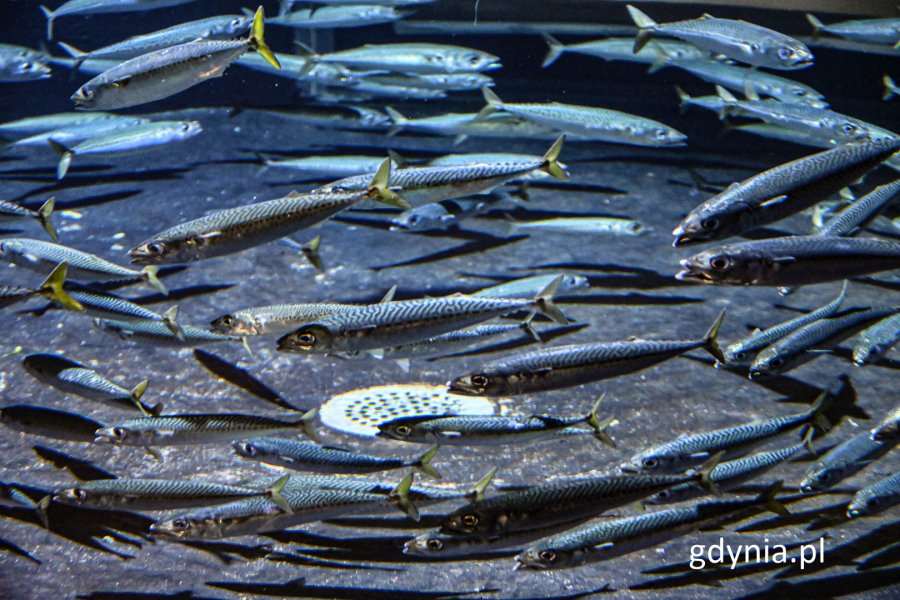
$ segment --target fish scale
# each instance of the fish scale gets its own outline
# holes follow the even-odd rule
[[[690,59],[667,59],[659,68],[673,67],[687,71],[705,81],[722,86],[734,92],[744,93],[748,86],[759,95],[774,97],[784,102],[816,100],[824,103],[825,96],[819,91],[804,84],[769,73],[715,61]]]
[[[302,304],[284,304],[242,309],[213,321],[212,326],[216,331],[244,335],[255,335],[287,332],[303,324],[343,310],[356,307],[358,305],[333,303],[306,303]],[[230,325],[224,320],[230,317],[232,321]]]
[[[227,502],[244,497],[253,497],[268,494],[270,491],[231,485],[201,481],[153,479],[114,479],[82,482],[73,487],[62,488],[54,492],[53,500],[67,504],[103,508],[121,508],[133,510],[165,510]]]
[[[814,233],[825,236],[832,235],[836,236],[851,235],[854,230],[864,228],[866,224],[876,217],[878,213],[893,201],[900,191],[900,179],[893,182],[877,187],[870,193],[854,202],[830,219]]]
[[[847,510],[847,517],[852,518],[863,516],[871,516],[884,511],[900,503],[900,471],[888,477],[859,490],[852,498]]]
[[[898,441],[892,440],[881,441],[873,439],[873,430],[864,430],[834,447],[809,468],[800,484],[800,488],[803,493],[810,493],[827,489],[862,470],[892,450]]]
[[[33,262],[29,260],[21,266],[40,265],[48,272],[57,265],[64,262],[68,265],[67,275],[70,279],[79,280],[107,280],[111,277],[116,277],[121,280],[141,278],[138,272],[105,260],[97,256],[58,244],[24,238],[8,238],[0,240],[0,250],[5,257],[8,251],[38,259]]]
[[[75,299],[84,306],[86,314],[103,318],[111,317],[117,319],[127,320],[132,319],[142,319],[162,321],[163,316],[125,299],[109,295],[77,291],[68,291],[69,296]]]
[[[97,441],[101,441],[129,445],[166,445],[191,444],[234,440],[235,436],[271,433],[299,433],[306,428],[307,419],[302,418],[291,421],[256,415],[236,414],[189,414],[139,418],[124,420],[97,431]]]
[[[178,325],[183,335],[181,340],[165,322],[156,320],[145,320],[125,321],[105,319],[95,319],[96,326],[102,330],[116,334],[125,339],[131,339],[137,341],[145,341],[157,344],[169,344],[179,346],[231,341],[242,341],[238,336],[227,335],[189,325]]]
[[[900,341],[900,313],[885,318],[865,330],[860,334],[860,338],[853,350],[853,362],[859,366],[876,360]]]

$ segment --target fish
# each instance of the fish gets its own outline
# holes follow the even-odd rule
[[[715,457],[693,475],[640,475],[636,476],[614,475],[583,475],[571,480],[539,484],[470,503],[453,511],[441,520],[440,531],[446,534],[491,536],[507,532],[522,531],[599,515],[609,510],[644,498],[668,487],[691,481],[701,481],[705,486],[709,486],[708,474],[718,461]]]
[[[248,33],[252,23],[252,18],[245,15],[219,15],[182,23],[149,33],[133,36],[121,41],[84,53],[77,58],[84,60],[130,59],[140,55],[197,40],[227,40]]]
[[[626,218],[610,217],[560,217],[531,221],[508,221],[510,234],[522,232],[537,232],[546,231],[567,234],[589,234],[629,236],[638,236],[647,235],[653,232],[652,228],[638,221]]]
[[[50,137],[46,140],[60,158],[57,168],[57,179],[61,180],[65,177],[75,156],[102,154],[121,154],[138,152],[175,142],[183,142],[202,132],[202,126],[197,121],[157,121],[121,128],[89,138],[71,147]]]
[[[651,45],[643,48],[637,53],[633,52],[634,44],[634,38],[611,37],[572,44],[563,44],[552,36],[546,33],[541,33],[548,46],[548,52],[542,64],[544,68],[551,65],[562,55],[568,53],[575,53],[599,58],[609,61],[626,61],[654,65],[660,60],[660,52],[668,58],[683,60],[699,60],[708,58],[708,53],[689,43],[671,40],[654,40]]]
[[[472,72],[458,73],[400,74],[379,74],[365,75],[363,81],[391,87],[428,89],[442,91],[458,91],[479,90],[484,86],[493,86],[493,79],[489,76],[482,73]]]
[[[852,498],[847,508],[847,518],[852,519],[876,515],[900,503],[900,471],[886,478],[882,479],[859,490]]]
[[[786,287],[841,280],[868,274],[900,268],[900,243],[868,238],[849,238],[811,235],[782,237],[728,244],[708,249],[680,262],[683,269],[675,275],[677,280],[720,285],[752,285]]]
[[[755,378],[783,373],[821,355],[823,350],[833,347],[854,335],[872,323],[886,317],[898,314],[900,307],[861,309],[838,316],[823,319],[807,324],[777,341],[757,355],[750,367],[750,378]]]
[[[0,124],[0,133],[5,134],[36,133],[44,132],[62,128],[87,124],[92,122],[96,123],[108,119],[115,119],[128,118],[110,113],[97,112],[93,113],[71,112],[56,113],[18,119]]]
[[[336,447],[324,446],[311,442],[274,438],[259,438],[259,439],[235,441],[232,445],[237,455],[269,464],[281,466],[292,470],[325,473],[369,473],[406,468],[415,468],[439,480],[442,476],[430,465],[438,449],[436,445],[421,456],[414,459],[390,459]]]
[[[656,340],[634,339],[622,341],[566,345],[537,350],[500,359],[486,364],[469,374],[457,377],[448,383],[449,393],[467,395],[483,395],[497,397],[560,389],[636,372],[700,347],[721,360],[722,354],[717,341],[718,332],[725,315],[723,311],[701,340]]]
[[[161,321],[157,320],[134,320],[126,321],[110,319],[94,319],[93,324],[102,331],[117,335],[121,339],[126,340],[151,343],[157,345],[196,346],[219,342],[246,342],[241,336],[229,335],[203,329],[199,327],[184,324],[176,323],[170,312],[169,318]]]
[[[491,202],[486,199],[476,198],[460,198],[458,199],[447,199],[422,205],[406,211],[391,219],[391,230],[416,231],[424,231],[458,226],[460,221],[485,213],[491,208]]]
[[[870,223],[888,206],[900,195],[900,178],[890,183],[878,186],[869,193],[853,202],[836,214],[824,224],[813,232],[819,235],[853,235],[859,232]]]
[[[98,429],[105,427],[104,424],[79,414],[33,405],[17,404],[0,407],[0,423],[16,431],[60,440],[76,442],[92,442]]]
[[[401,417],[379,424],[379,436],[406,442],[461,446],[491,446],[512,443],[525,443],[559,436],[590,434],[606,445],[615,447],[615,443],[606,431],[616,420],[612,417],[601,420],[598,415],[600,399],[586,416],[559,417],[548,415],[534,415],[518,417],[463,415],[442,415]],[[590,430],[577,426],[588,425]]]
[[[634,455],[620,468],[623,472],[644,474],[681,472],[705,461],[717,453],[723,453],[722,459],[730,460],[742,457],[758,446],[802,426],[812,426],[824,431],[830,430],[830,425],[823,415],[830,402],[827,392],[823,392],[810,407],[802,412],[780,417],[756,420],[738,425],[692,435],[681,436],[674,440],[645,450]]]
[[[486,52],[461,46],[425,43],[396,43],[392,44],[366,44],[360,47],[318,55],[309,55],[312,62],[323,62],[336,63],[355,70],[370,71],[386,70],[396,72],[422,74],[471,72],[482,72],[500,68],[499,58]]]
[[[58,244],[25,238],[0,238],[0,258],[17,266],[41,273],[49,273],[61,263],[67,263],[66,277],[76,281],[115,281],[142,280],[149,286],[163,295],[169,294],[157,277],[158,266],[150,265],[139,271],[132,270],[110,262],[95,255]]]
[[[757,478],[785,462],[805,447],[815,457],[811,443],[813,430],[809,429],[803,441],[797,444],[767,452],[762,452],[731,461],[720,463],[710,474],[710,480],[721,492],[729,491]],[[676,503],[705,496],[708,492],[695,483],[685,483],[663,490],[648,499],[643,501],[644,505],[660,505]]]
[[[559,134],[555,129],[504,113],[492,114],[477,121],[479,113],[449,113],[437,116],[409,119],[391,107],[385,109],[392,123],[387,133],[392,136],[402,130],[408,130],[442,136],[456,136],[454,144],[461,143],[470,137],[477,137],[550,140],[555,139]]]
[[[900,406],[896,406],[875,428],[871,429],[871,435],[874,440],[883,441],[900,441],[900,412]]]
[[[809,494],[826,490],[866,468],[873,462],[890,452],[896,444],[896,440],[881,441],[874,439],[872,430],[863,430],[834,447],[807,469],[800,484],[801,493]]]
[[[884,88],[884,92],[882,98],[883,101],[888,101],[892,99],[900,93],[900,89],[894,81],[889,75],[885,74],[882,79],[882,81]]]
[[[375,109],[359,106],[323,106],[309,105],[289,110],[272,110],[267,112],[289,120],[329,129],[348,130],[377,131],[389,129],[392,120],[384,113]]]
[[[51,197],[43,203],[39,209],[35,211],[14,203],[0,200],[0,223],[4,223],[28,218],[36,220],[54,242],[58,242],[58,235],[52,221],[52,216],[55,206],[55,197]]]
[[[302,433],[313,440],[318,439],[312,424],[318,411],[308,411],[298,418],[286,419],[263,416],[232,413],[212,414],[185,414],[129,419],[96,429],[94,442],[131,446],[162,446],[204,444],[250,437],[259,437],[276,434],[291,434]]]
[[[71,289],[67,291],[68,295],[82,306],[84,314],[95,318],[125,321],[159,321],[168,327],[176,336],[184,334],[176,320],[178,310],[178,306],[173,306],[163,314],[156,313],[142,306],[120,297],[113,295]]]
[[[44,55],[28,48],[6,44],[0,44],[0,82],[15,82],[34,81],[46,79],[51,76],[51,70],[47,63]]]
[[[717,18],[707,14],[697,19],[658,24],[643,12],[631,5],[626,5],[628,12],[638,29],[633,52],[638,53],[655,36],[673,37],[689,42],[714,55],[720,54],[755,67],[763,67],[781,70],[805,69],[813,64],[814,56],[806,45],[795,39],[768,28],[743,21]]]
[[[84,311],[85,307],[68,293],[64,288],[68,267],[67,263],[59,263],[37,288],[28,288],[16,286],[0,286],[0,308],[7,306],[39,296],[44,297],[63,308],[77,312]]]
[[[223,210],[180,224],[156,234],[130,250],[129,254],[133,264],[175,264],[195,261],[230,254],[273,241],[322,222],[347,208],[370,198],[395,207],[409,208],[409,203],[388,188],[391,160],[385,158],[374,177],[366,177],[368,184],[360,191],[324,191],[305,194],[294,192],[282,198]]]
[[[141,399],[149,384],[148,380],[143,380],[130,390],[112,382],[95,371],[78,362],[56,354],[39,353],[26,355],[22,361],[23,368],[36,379],[65,393],[71,393],[93,401],[117,403],[140,407],[146,409],[141,403]]]
[[[150,52],[125,61],[121,64],[95,77],[80,87],[71,97],[77,110],[106,110],[136,106],[169,97],[211,78],[220,77],[237,58],[252,48],[263,56],[276,68],[280,68],[279,62],[264,41],[263,32],[264,11],[260,5],[255,14],[249,37],[245,39],[225,41],[219,40],[196,40]]]
[[[861,332],[858,340],[853,350],[853,361],[858,367],[876,361],[900,341],[900,314],[895,314],[879,321]]]
[[[278,350],[285,352],[320,353],[347,352],[376,349],[421,341],[444,333],[480,323],[489,319],[520,310],[540,311],[559,323],[567,323],[567,319],[556,307],[552,300],[560,280],[555,280],[532,299],[505,299],[458,295],[436,298],[426,298],[392,302],[363,306],[325,317],[302,327],[278,339]]]
[[[265,168],[281,168],[288,169],[314,177],[342,177],[368,173],[374,174],[383,161],[383,157],[352,155],[345,156],[310,156],[279,160],[263,157],[259,157]],[[399,166],[395,161],[392,168]]]
[[[408,497],[412,474],[406,476],[389,496],[343,490],[284,487],[280,492],[284,502],[284,508],[270,498],[259,496],[212,507],[207,507],[159,520],[150,526],[151,533],[158,536],[177,539],[213,539],[280,530],[306,523],[347,515],[376,511],[395,502],[411,515],[418,515]]]
[[[47,61],[52,65],[61,67],[71,69],[73,78],[76,74],[95,76],[100,74],[117,66],[121,63],[121,59],[91,59],[86,57],[87,53],[69,44],[62,42],[57,42],[57,45],[65,52],[66,56],[48,56]]]
[[[47,40],[53,40],[53,26],[56,19],[65,16],[75,15],[80,16],[98,14],[145,11],[176,6],[194,1],[195,0],[69,0],[55,10],[48,9],[44,6],[39,7],[47,19]]]
[[[844,300],[850,283],[845,280],[838,296],[832,301],[815,310],[810,311],[800,316],[788,320],[763,330],[758,329],[745,338],[726,347],[724,353],[726,365],[748,365],[752,363],[753,356],[766,347],[807,324],[832,316],[838,311]]]
[[[77,485],[59,488],[52,493],[52,501],[74,506],[116,510],[146,510],[150,511],[169,510],[221,504],[244,498],[277,495],[286,480],[286,476],[270,488],[265,490],[199,480],[124,478],[81,482]]]
[[[475,291],[471,295],[479,297],[514,298],[520,298],[533,296],[538,293],[555,279],[559,279],[559,284],[557,288],[557,294],[567,292],[573,292],[591,287],[586,276],[562,272],[511,279],[499,284]]]
[[[702,502],[688,507],[664,510],[639,515],[607,519],[594,523],[590,523],[541,541],[525,550],[516,557],[517,563],[516,569],[523,568],[542,570],[569,568],[624,556],[643,549],[657,547],[664,543],[718,523],[755,512],[763,507],[779,515],[788,515],[787,511],[776,498],[783,484],[777,481],[755,499]]]
[[[826,25],[813,15],[807,12],[806,17],[813,28],[814,38],[818,38],[823,32],[843,38],[859,42],[892,45],[900,42],[900,18],[865,19],[844,21]]]
[[[330,29],[359,27],[394,22],[412,13],[406,11],[401,11],[392,6],[362,4],[356,5],[326,5],[311,9],[302,9],[277,16],[269,19],[269,24],[301,29]]]
[[[582,518],[550,526],[521,531],[505,532],[498,535],[485,536],[479,535],[460,535],[443,533],[438,529],[419,535],[404,542],[403,549],[404,554],[427,557],[437,560],[453,557],[464,557],[485,554],[499,550],[523,549],[530,543],[580,525],[587,519]]]
[[[35,146],[46,147],[50,139],[62,144],[73,145],[91,138],[115,131],[149,123],[149,119],[141,117],[131,117],[110,115],[106,118],[70,125],[39,132],[33,135],[19,139],[10,144],[9,148],[17,148],[29,146]]]
[[[900,150],[900,137],[892,139],[885,139],[842,145],[777,166],[731,186],[721,193],[709,199],[691,211],[673,232],[676,247],[689,244],[722,239],[740,234],[748,230],[775,222],[809,208],[856,181]]]
[[[558,159],[565,140],[564,134],[556,140],[542,157],[534,157],[529,161],[504,163],[481,163],[469,165],[412,167],[396,169],[390,176],[390,186],[411,203],[433,202],[489,192],[498,186],[537,170],[542,170],[561,180],[568,179],[568,175],[559,164]],[[365,175],[357,175],[317,188],[316,192],[328,194],[358,191],[364,188],[369,177]]]
[[[213,331],[224,334],[245,336],[284,333],[294,330],[301,325],[338,312],[358,306],[351,304],[329,303],[306,303],[302,304],[289,304],[262,306],[238,310],[220,317],[211,322]]]
[[[354,85],[361,80],[359,75],[341,65],[325,63],[311,64],[307,57],[279,53],[278,60],[280,68],[276,68],[262,55],[255,53],[251,54],[245,54],[236,60],[234,64],[271,75],[299,82],[312,83],[317,83],[328,86],[345,86]]]
[[[547,127],[563,131],[574,139],[620,143],[643,146],[673,147],[686,145],[686,135],[660,122],[624,112],[596,107],[558,103],[505,103],[488,87],[483,87],[482,92],[487,105],[478,115],[477,119],[481,120],[495,112],[502,111]]]

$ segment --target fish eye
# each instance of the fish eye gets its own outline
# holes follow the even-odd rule
[[[174,519],[171,524],[173,531],[185,531],[190,528],[190,524],[188,520],[184,519]]]
[[[482,390],[488,386],[490,380],[487,376],[479,374],[480,375],[473,375],[471,378],[471,382],[473,386]]]
[[[714,218],[709,218],[701,221],[700,225],[703,229],[707,231],[711,231],[717,229],[720,223],[718,219]]]
[[[786,60],[792,57],[793,53],[790,49],[783,47],[778,49],[777,54],[780,59]]]
[[[746,354],[745,352],[739,352],[735,354],[734,353],[734,358],[739,360],[745,358]]]
[[[146,250],[151,254],[156,255],[162,255],[165,251],[165,245],[156,241],[155,243],[151,243],[146,246]]]
[[[841,130],[845,133],[849,134],[855,132],[858,128],[854,125],[851,123],[846,123],[841,126]]]
[[[298,336],[298,341],[301,347],[306,348],[311,348],[316,342],[316,338],[315,334],[311,333],[303,333]]]
[[[242,443],[238,445],[238,446],[241,453],[247,456],[251,456],[251,457],[256,455],[256,448],[252,444],[248,443]]]
[[[90,100],[94,97],[94,91],[86,86],[82,86],[84,87],[80,88],[78,93],[85,99]]]
[[[655,458],[647,458],[642,461],[642,464],[644,468],[646,468],[650,469],[654,468],[658,465],[659,461]]]
[[[827,481],[831,479],[831,473],[828,471],[826,471],[821,474],[820,479],[823,481]]]
[[[664,490],[658,493],[658,497],[663,499],[667,498],[671,495],[669,490]]]
[[[477,515],[471,514],[467,514],[462,517],[461,521],[464,526],[469,527],[474,527],[478,525],[479,519]]]
[[[801,97],[806,95],[806,91],[800,88],[796,88],[791,90],[791,93],[796,96]]]
[[[468,61],[469,63],[473,65],[477,65],[480,61],[479,55],[473,54],[469,56]]]
[[[667,138],[667,134],[665,130],[661,129],[656,129],[655,132],[656,138],[660,140],[663,140]]]
[[[400,425],[395,428],[396,433],[401,436],[406,436],[410,434],[412,430],[410,426],[404,425]]]
[[[124,428],[116,427],[111,430],[114,437],[119,440],[123,440],[127,436],[127,432]]]
[[[878,498],[871,498],[866,501],[866,506],[869,508],[874,508],[878,506],[879,502]]]
[[[427,540],[426,545],[430,550],[439,551],[443,549],[443,543],[440,539],[432,538]]]
[[[22,65],[23,69],[27,70],[31,70],[34,65],[29,61],[26,61],[22,63]]]
[[[233,325],[235,321],[234,317],[230,315],[226,315],[221,319],[221,323],[224,325],[229,327]]]
[[[240,26],[243,20],[239,18],[235,18],[237,19],[233,19],[230,23],[230,26],[236,28]]]
[[[728,258],[722,256],[718,256],[711,259],[709,263],[712,268],[718,271],[723,271],[727,269],[730,262]]]
[[[775,357],[770,361],[770,365],[773,367],[777,368],[781,367],[785,363],[783,359],[779,357]]]
[[[182,123],[180,128],[181,128],[182,131],[186,132],[190,130],[190,124],[188,123]]]
[[[539,557],[542,561],[547,562],[554,562],[557,557],[555,552],[548,550],[544,550],[539,553]]]

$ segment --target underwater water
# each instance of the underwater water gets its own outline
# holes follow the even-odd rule
[[[521,332],[411,359],[408,371],[388,356],[341,357],[278,351],[276,333],[239,339],[199,346],[258,379],[296,409],[309,411],[339,394],[363,388],[418,383],[441,386],[494,360],[546,347],[631,340],[700,340],[722,310],[721,347],[832,301],[850,278],[841,312],[898,305],[896,262],[875,272],[843,274],[836,258],[833,277],[780,296],[776,285],[718,286],[675,278],[681,259],[722,244],[809,233],[821,209],[803,208],[770,223],[705,243],[673,248],[671,232],[690,211],[731,184],[834,146],[817,121],[803,144],[735,129],[757,121],[693,107],[681,110],[675,85],[693,97],[717,94],[713,84],[659,56],[660,68],[566,51],[545,67],[545,32],[567,44],[615,36],[633,38],[637,30],[622,2],[481,2],[476,23],[474,2],[436,1],[400,8],[411,13],[393,23],[308,30],[274,26],[280,3],[265,2],[265,42],[294,76],[309,76],[284,58],[308,46],[321,55],[366,44],[415,43],[460,45],[496,55],[503,67],[482,71],[504,103],[561,103],[617,110],[657,121],[687,136],[686,145],[658,146],[620,123],[586,125],[570,114],[570,124],[539,130],[535,138],[431,135],[404,128],[394,133],[385,106],[409,118],[480,112],[486,103],[477,87],[423,100],[410,81],[348,99],[348,79],[410,73],[382,57],[381,67],[345,72],[327,86],[233,64],[223,74],[176,94],[110,112],[160,121],[197,121],[203,130],[192,137],[134,151],[79,156],[77,145],[65,176],[59,178],[60,155],[45,142],[6,146],[0,157],[1,199],[35,210],[53,196],[59,243],[130,268],[129,250],[174,226],[227,209],[314,189],[345,176],[266,166],[265,161],[314,156],[364,155],[382,160],[390,149],[412,166],[444,155],[488,152],[532,155],[531,171],[547,166],[542,157],[560,133],[568,133],[558,159],[568,167],[568,180],[540,177],[524,186],[498,184],[490,204],[450,227],[415,231],[390,230],[398,209],[365,201],[288,236],[301,246],[318,236],[321,273],[299,249],[274,241],[204,260],[176,260],[159,270],[168,297],[138,279],[103,283],[72,277],[97,293],[115,293],[159,314],[177,304],[177,323],[210,329],[209,322],[239,309],[283,303],[377,303],[396,285],[395,302],[463,294],[525,276],[564,273],[585,277],[588,285],[558,293],[553,301],[573,325],[561,326],[539,313],[531,324],[545,340],[539,345]],[[455,558],[404,554],[404,542],[434,528],[466,499],[421,506],[418,523],[391,507],[252,535],[187,541],[150,533],[153,521],[185,511],[103,511],[52,501],[45,510],[33,505],[58,489],[109,476],[239,483],[258,476],[303,475],[236,456],[228,440],[203,444],[131,446],[91,442],[84,424],[43,413],[27,427],[7,410],[0,421],[0,482],[19,485],[27,500],[4,498],[0,510],[0,598],[227,598],[250,597],[395,598],[705,597],[895,597],[899,587],[897,506],[871,516],[847,519],[846,508],[856,491],[897,473],[900,462],[892,446],[823,493],[799,495],[801,480],[815,460],[804,450],[725,498],[752,498],[779,480],[790,516],[759,511],[710,531],[690,531],[602,562],[558,570],[515,569],[517,553],[541,539]],[[817,454],[877,426],[898,404],[895,349],[860,367],[852,362],[857,330],[843,339],[806,348],[808,361],[779,375],[748,378],[746,367],[720,368],[702,347],[621,376],[493,400],[499,415],[585,416],[602,393],[600,416],[615,416],[614,449],[588,435],[491,445],[442,444],[434,461],[444,488],[467,491],[496,466],[490,499],[503,489],[614,473],[637,452],[688,435],[803,412],[824,390],[840,388],[813,443]],[[146,378],[145,405],[162,404],[162,415],[236,413],[296,418],[267,393],[249,393],[205,369],[188,345],[155,343],[101,331],[87,314],[52,308],[40,297],[2,307],[0,377],[1,406],[30,405],[74,413],[108,426],[141,416],[133,407],[63,393],[25,371],[23,356],[51,352],[79,362],[128,390]],[[898,51],[889,44],[814,37],[803,12],[705,4],[638,3],[659,23],[712,15],[751,21],[804,41],[815,55],[813,66],[794,70],[755,69],[819,90],[834,111],[870,126],[862,143],[900,126],[900,99],[883,100],[883,74],[900,77]],[[39,1],[0,2],[0,42],[64,57],[59,41],[85,51],[189,21],[256,10],[256,3],[198,0],[155,10],[57,17],[50,42]],[[0,82],[1,122],[73,111],[72,95],[95,75],[51,62],[49,77]],[[12,237],[50,241],[38,224],[27,218],[3,222],[0,286],[35,288],[44,280],[3,244]],[[788,563],[752,561],[692,568],[693,548],[720,542],[735,547],[752,544],[787,547]],[[387,457],[417,457],[431,446],[346,434],[320,423],[322,443]],[[351,107],[379,110],[384,121],[370,131],[308,118],[309,107]],[[899,210],[895,200],[857,236],[897,244]],[[856,198],[897,179],[896,169],[875,163],[850,181]],[[865,15],[847,8],[817,15],[824,23],[897,15],[892,3],[867,3]],[[608,216],[637,221],[649,230],[638,236],[599,231]],[[764,439],[758,450],[782,448],[801,441],[800,428]],[[636,500],[627,500],[597,519],[644,515]],[[491,322],[517,324],[529,313],[533,288],[518,308]],[[527,221],[589,217],[592,231],[578,231],[571,220],[529,229]],[[799,568],[800,546],[824,548],[822,560]],[[369,474],[392,489],[409,469]],[[816,200],[830,211],[850,201],[831,191]],[[599,128],[619,142],[578,139]],[[0,128],[9,143],[37,132],[14,132]],[[416,471],[416,484],[437,483]],[[155,90],[166,74],[147,78]],[[711,495],[679,506],[719,500]],[[135,89],[138,76],[116,90]]]

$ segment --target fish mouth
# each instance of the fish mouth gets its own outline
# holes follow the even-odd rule
[[[675,279],[681,281],[687,281],[703,283],[716,283],[715,279],[708,274],[706,271],[698,269],[692,265],[689,260],[684,259],[679,262],[683,269],[675,274]]]
[[[451,381],[447,383],[447,393],[451,394],[469,396],[477,396],[479,395],[475,390],[469,389],[460,384]]]
[[[622,464],[619,468],[622,473],[632,475],[636,475],[640,474],[640,470],[637,468],[629,464]]]
[[[497,60],[492,61],[486,65],[485,66],[482,70],[483,71],[494,70],[502,68],[502,65],[499,59],[495,59]]]
[[[748,378],[752,380],[759,379],[763,378],[767,376],[767,372],[760,370],[750,370],[748,374]]]

